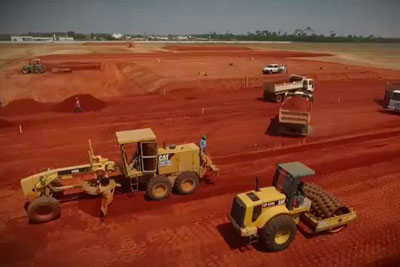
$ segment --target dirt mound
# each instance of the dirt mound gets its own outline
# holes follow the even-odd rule
[[[311,109],[311,103],[308,99],[308,98],[300,96],[295,96],[288,98],[283,102],[282,107],[284,109],[300,111],[310,111]]]
[[[217,45],[211,46],[207,45],[201,46],[191,46],[185,45],[181,46],[177,45],[169,45],[164,47],[164,49],[172,50],[177,51],[235,51],[240,50],[238,51],[245,50],[252,50],[251,48],[242,46],[227,46]]]
[[[106,107],[106,103],[98,99],[91,95],[87,94],[82,94],[78,95],[74,95],[53,106],[52,111],[57,112],[63,112],[67,113],[70,112],[74,112],[75,105],[76,101],[76,97],[78,97],[81,106],[84,111],[97,111],[102,109]]]
[[[2,128],[9,127],[13,125],[12,123],[6,120],[0,119],[0,128]]]
[[[15,100],[11,102],[7,105],[4,108],[0,109],[0,115],[24,115],[37,113],[44,112],[48,111],[50,106],[51,105],[39,102],[38,102],[32,99],[18,99],[20,100]]]

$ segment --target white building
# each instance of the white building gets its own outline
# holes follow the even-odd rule
[[[24,36],[11,36],[11,41],[16,42],[53,42],[53,37],[42,37]]]
[[[74,38],[72,37],[58,37],[58,41],[69,42],[75,41],[74,40]]]
[[[114,33],[113,32],[112,37],[116,39],[121,39],[124,35],[120,33]]]

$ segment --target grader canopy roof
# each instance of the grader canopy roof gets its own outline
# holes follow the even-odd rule
[[[125,144],[142,142],[151,141],[155,141],[156,137],[152,130],[153,129],[147,128],[146,129],[142,129],[125,131],[116,132],[117,140],[120,145]]]
[[[315,171],[311,169],[305,165],[299,162],[292,162],[288,163],[278,164],[278,166],[294,177],[303,177],[315,175]]]

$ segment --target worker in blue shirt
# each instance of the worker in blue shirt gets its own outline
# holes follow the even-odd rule
[[[203,135],[201,140],[200,141],[200,148],[202,152],[206,153],[207,145],[206,139],[206,135]]]

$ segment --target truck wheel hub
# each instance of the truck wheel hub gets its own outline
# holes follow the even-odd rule
[[[279,231],[275,234],[275,243],[279,244],[283,244],[289,240],[290,236],[290,231],[287,229]]]

